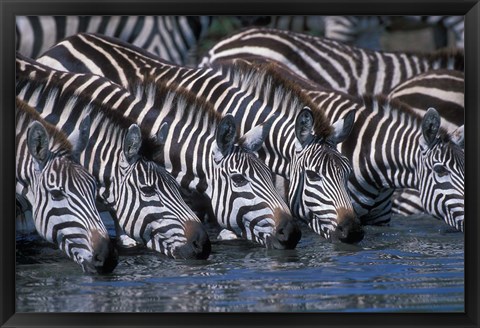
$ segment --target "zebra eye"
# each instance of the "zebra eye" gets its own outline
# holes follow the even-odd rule
[[[144,196],[149,197],[155,196],[156,195],[156,191],[154,186],[144,186],[140,188],[140,190]]]
[[[55,201],[60,201],[64,199],[65,197],[65,195],[62,189],[53,189],[55,190],[50,190],[51,199]]]
[[[434,165],[434,167],[433,169],[438,176],[443,177],[449,174],[450,173],[449,171],[444,165],[440,164],[438,165]]]
[[[321,181],[323,177],[316,172],[311,170],[306,170],[306,174],[308,179],[312,181]]]
[[[235,186],[240,187],[245,186],[248,182],[248,180],[241,174],[233,174],[231,177],[232,181],[234,182]]]

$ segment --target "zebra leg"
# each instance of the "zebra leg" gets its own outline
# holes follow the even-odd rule
[[[137,246],[138,244],[135,240],[129,237],[123,230],[120,226],[118,221],[116,217],[113,220],[115,224],[115,230],[117,238],[117,247],[122,248],[132,248]]]
[[[218,240],[232,240],[239,239],[239,235],[238,237],[233,231],[225,229],[223,229],[219,234],[217,237]]]

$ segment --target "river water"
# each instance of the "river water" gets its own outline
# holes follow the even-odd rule
[[[101,276],[84,275],[78,266],[60,252],[32,235],[17,236],[17,259],[16,274],[17,312],[253,312],[303,312],[320,311],[377,312],[464,312],[464,234],[450,231],[442,222],[426,216],[394,217],[389,227],[366,227],[366,238],[357,245],[331,244],[303,227],[303,238],[295,250],[287,251],[267,250],[245,241],[213,242],[210,259],[203,261],[188,261],[172,260],[144,249],[139,249],[122,253],[119,264],[112,274]]]

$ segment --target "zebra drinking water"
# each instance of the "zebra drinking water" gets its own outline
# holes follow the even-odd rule
[[[94,273],[111,273],[118,263],[118,255],[110,240],[106,229],[95,206],[96,185],[93,177],[81,166],[75,160],[77,153],[83,147],[81,139],[77,144],[73,145],[67,140],[65,135],[54,127],[43,120],[36,111],[17,98],[16,107],[16,197],[23,206],[22,211],[31,210],[36,229],[40,236],[59,247],[67,256],[82,266],[83,272]]]
[[[271,127],[271,118],[242,135],[238,135],[236,123],[231,115],[222,116],[216,112],[212,105],[182,88],[171,88],[146,81],[136,86],[138,97],[152,102],[152,107],[146,111],[129,111],[128,116],[135,117],[138,123],[147,130],[153,130],[162,121],[168,122],[171,126],[163,156],[164,163],[184,188],[197,193],[206,195],[211,201],[213,213],[221,227],[233,232],[238,236],[264,245],[268,248],[285,249],[295,248],[301,236],[301,232],[288,207],[277,193],[271,181],[271,171],[254,154],[262,145]]]
[[[327,116],[333,121],[355,108],[357,117],[351,136],[337,147],[351,162],[354,170],[349,182],[349,186],[356,211],[364,224],[379,224],[388,222],[390,217],[392,190],[408,188],[418,190],[425,212],[445,221],[449,225],[463,232],[464,208],[464,158],[463,147],[464,137],[463,126],[449,132],[437,125],[441,122],[439,113],[433,109],[420,116],[402,102],[390,100],[381,95],[356,97],[332,90],[324,90],[314,83],[302,78],[280,65],[277,70],[307,91],[318,108],[323,108]],[[237,59],[245,64],[258,66],[246,59]],[[280,64],[270,63],[275,66]]]
[[[171,65],[142,50],[115,39],[93,34],[79,34],[62,41],[38,59],[45,64],[63,70],[70,71],[89,72],[105,76],[127,88],[142,82],[146,76],[154,77],[158,85],[166,84],[170,87],[181,86],[193,91],[197,96],[205,96],[214,106],[218,112],[233,114],[240,128],[240,132],[244,133],[271,115],[275,115],[273,119],[271,132],[267,134],[264,146],[259,149],[258,154],[274,172],[294,181],[290,184],[289,199],[290,207],[294,214],[302,218],[318,233],[327,238],[338,239],[345,242],[357,242],[363,238],[363,232],[354,214],[346,187],[350,166],[332,145],[343,141],[350,131],[353,120],[353,113],[344,119],[339,120],[332,128],[323,114],[319,111],[314,115],[306,108],[313,106],[299,89],[287,83],[279,77],[262,89],[263,81],[252,79],[243,82],[240,74],[226,76],[221,71],[208,68],[196,69]],[[309,181],[305,182],[307,171],[311,171]],[[287,107],[293,108],[290,112]]]
[[[176,181],[162,166],[153,161],[154,157],[163,150],[163,140],[167,132],[164,124],[155,130],[156,141],[142,138],[151,134],[144,132],[132,121],[120,115],[118,111],[137,106],[144,106],[126,91],[114,84],[100,77],[92,75],[58,72],[17,54],[16,68],[17,80],[16,85],[17,95],[37,109],[46,120],[60,127],[69,135],[74,135],[79,129],[81,134],[86,134],[90,141],[80,157],[81,163],[98,179],[99,199],[107,207],[121,228],[128,236],[154,250],[175,258],[193,258],[204,259],[209,256],[211,248],[210,241],[204,227],[182,199]],[[83,129],[88,121],[92,122],[90,129]]]
[[[231,116],[221,117],[209,104],[189,94],[186,90],[182,91],[173,89],[160,92],[156,98],[155,88],[145,88],[134,102],[141,102],[140,99],[145,99],[148,106],[127,106],[115,108],[119,112],[135,121],[151,134],[156,133],[164,119],[171,125],[160,161],[172,174],[184,189],[202,195],[206,195],[211,202],[214,215],[221,226],[234,232],[241,237],[257,242],[270,248],[294,248],[301,237],[300,229],[290,213],[288,207],[274,189],[271,179],[271,174],[267,167],[256,158],[252,152],[261,146],[270,126],[269,122],[258,126],[242,136],[237,136],[236,125]],[[118,101],[125,101],[121,96]]]

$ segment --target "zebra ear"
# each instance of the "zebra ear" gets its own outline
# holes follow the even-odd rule
[[[138,159],[139,155],[138,155],[142,142],[141,130],[137,124],[132,124],[129,128],[127,134],[124,139],[123,145],[123,149],[124,153],[126,159],[129,164],[133,164]]]
[[[465,139],[464,138],[464,125],[461,126],[451,133],[452,141],[454,143],[463,148],[464,148],[464,143]]]
[[[29,126],[27,132],[27,146],[30,153],[33,157],[36,163],[36,169],[41,170],[45,165],[48,159],[50,153],[49,144],[49,137],[47,132],[45,128],[42,124],[37,121],[33,121]]]
[[[331,126],[334,128],[334,132],[332,134],[328,139],[334,143],[334,144],[338,144],[346,140],[346,139],[350,134],[352,130],[354,124],[355,116],[355,110],[351,110],[345,115],[343,119],[338,120]]]
[[[311,140],[313,138],[312,131],[314,123],[314,119],[312,111],[309,107],[304,107],[296,117],[295,125],[295,129],[296,141],[295,140],[297,150],[303,149]]]
[[[215,136],[215,143],[213,153],[214,158],[217,162],[226,155],[227,155],[233,145],[235,141],[236,135],[236,125],[233,116],[230,114],[226,114],[222,119],[216,129]]]
[[[276,117],[276,115],[269,117],[266,121],[259,125],[253,128],[241,137],[239,142],[243,147],[252,151],[258,151],[261,147],[265,140]]]
[[[156,138],[157,143],[162,144],[160,145],[165,145],[166,140],[168,133],[169,128],[169,124],[167,122],[163,122],[157,133]]]
[[[167,136],[168,135],[169,125],[167,122],[163,122],[156,134],[149,138],[159,147],[155,147],[155,149],[152,157],[155,161],[162,162],[163,162],[163,151]]]
[[[166,139],[168,134],[169,126],[167,122],[163,122],[156,134],[151,136],[150,139],[153,142],[159,145],[165,145]]]
[[[424,116],[422,123],[422,132],[425,143],[427,147],[430,147],[434,142],[437,136],[440,126],[440,120],[441,122],[440,116],[437,111],[433,108],[429,108]]]
[[[91,123],[90,115],[86,115],[80,124],[79,130],[74,132],[68,139],[73,146],[72,153],[75,159],[79,158],[81,152],[88,146]]]

